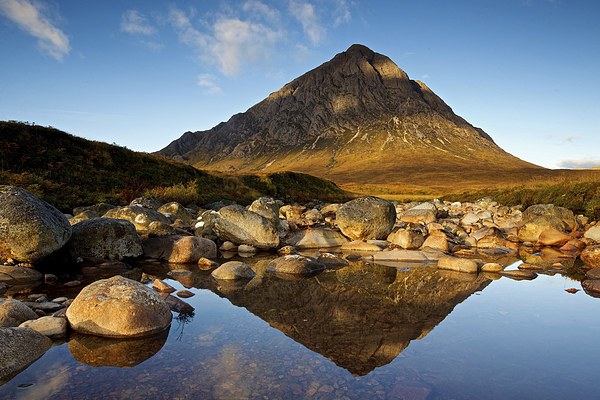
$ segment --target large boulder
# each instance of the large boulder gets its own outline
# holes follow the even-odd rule
[[[222,241],[230,241],[238,245],[245,244],[261,249],[272,249],[278,247],[280,239],[277,228],[272,221],[254,212],[247,210],[243,207],[238,205],[230,205],[219,210],[218,216],[214,222],[213,231]]]
[[[26,321],[38,318],[38,316],[31,308],[19,301],[12,299],[0,299],[0,327],[16,327]]]
[[[27,262],[35,262],[61,248],[70,238],[72,231],[70,223],[63,213],[26,190],[12,186],[0,186],[0,259],[6,259],[10,258]]]
[[[171,202],[163,205],[158,208],[157,211],[163,214],[168,214],[172,215],[177,219],[179,219],[185,223],[190,225],[194,224],[196,220],[193,214],[186,208],[178,202]]]
[[[171,323],[172,315],[168,305],[155,291],[138,282],[120,276],[116,276],[111,278],[97,281],[85,287],[74,300],[66,313],[71,328],[77,332],[107,337],[138,337],[147,336],[167,329]]]
[[[73,258],[84,257],[88,257],[115,260],[121,260],[128,257],[136,257],[142,255],[142,248],[141,239],[138,234],[134,225],[130,222],[122,219],[104,218],[93,218],[73,225],[73,234],[67,245],[69,251]]]
[[[216,244],[212,240],[195,236],[186,236],[174,235],[172,236],[161,236],[148,239],[143,241],[143,251],[145,257],[163,260],[172,263],[196,263],[202,258],[216,258],[217,254],[217,249]]]
[[[537,204],[529,207],[523,212],[522,217],[525,223],[535,219],[540,216],[551,216],[556,218],[563,223],[562,230],[575,230],[578,226],[577,220],[574,214],[571,210],[551,204]]]
[[[134,224],[136,230],[145,232],[149,229],[149,225],[155,221],[170,224],[170,222],[168,218],[154,209],[143,207],[139,205],[129,205],[131,206],[122,207],[110,210],[103,216],[106,218],[113,218],[126,220]]]
[[[8,381],[17,374],[26,368],[45,353],[51,347],[52,343],[50,339],[43,335],[29,328],[0,328],[0,368],[0,385]]]
[[[267,266],[266,270],[270,272],[279,273],[298,275],[309,275],[321,271],[325,269],[325,265],[312,258],[299,255],[286,255],[272,260]]]
[[[564,231],[566,227],[564,222],[559,218],[553,215],[534,215],[529,217],[523,226],[518,230],[518,238],[523,242],[537,242],[539,239],[542,232],[549,230]]]
[[[331,229],[319,228],[310,228],[305,230],[299,230],[295,232],[287,239],[287,243],[298,248],[325,248],[341,246],[348,243],[348,239],[339,232]]]
[[[336,222],[343,234],[353,240],[386,239],[392,230],[396,221],[396,211],[393,203],[376,197],[366,196],[348,202],[342,205],[338,210],[336,216]]]
[[[286,235],[289,230],[289,226],[287,222],[280,219],[279,217],[280,211],[281,201],[275,200],[271,198],[265,197],[261,197],[253,202],[249,207],[248,210],[256,213],[271,221],[275,226],[279,234],[280,238],[282,238]]]

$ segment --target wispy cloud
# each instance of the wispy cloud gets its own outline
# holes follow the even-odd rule
[[[326,34],[325,28],[320,25],[314,6],[307,2],[302,2],[294,0],[290,0],[289,6],[290,12],[294,18],[298,20],[301,24],[304,32],[308,37],[311,43],[316,46],[322,41]]]
[[[350,11],[346,0],[335,0],[336,6],[334,13],[334,17],[335,17],[333,25],[336,27],[346,23],[350,23],[352,19],[352,16]]]
[[[177,32],[181,41],[194,50],[202,61],[216,63],[220,71],[226,75],[235,75],[240,72],[243,64],[261,61],[268,56],[274,44],[281,39],[282,33],[263,24],[252,21],[246,21],[236,18],[219,17],[214,23],[209,25],[208,33],[195,28],[189,17],[181,10],[172,7],[169,17],[170,22]]]
[[[120,29],[124,32],[135,35],[150,36],[156,34],[156,29],[151,25],[146,17],[137,10],[128,10],[122,15]]]
[[[576,169],[580,169],[596,167],[600,166],[600,159],[587,157],[586,158],[574,159],[567,159],[559,161],[557,164],[560,168]]]
[[[38,46],[45,52],[57,60],[62,61],[65,55],[68,55],[71,49],[68,37],[58,28],[54,25],[47,15],[43,15],[45,11],[41,3],[34,2],[30,0],[0,0],[0,13],[4,15],[15,23],[23,30],[38,39]]]
[[[218,94],[222,93],[222,89],[220,87],[216,82],[215,76],[208,74],[202,74],[197,77],[197,85],[204,89],[204,94]]]
[[[568,135],[566,136],[561,138],[561,142],[569,143],[573,143],[577,141],[580,137],[579,135]]]
[[[243,4],[242,9],[246,12],[258,18],[264,18],[268,21],[272,23],[276,23],[280,22],[281,17],[280,13],[277,9],[270,7],[264,3],[260,1],[256,0],[248,0]]]

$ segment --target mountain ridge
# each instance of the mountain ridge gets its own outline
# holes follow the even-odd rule
[[[500,148],[486,132],[473,126],[452,111],[446,103],[422,82],[413,80],[389,58],[377,53],[362,45],[355,44],[326,62],[293,80],[255,105],[206,131],[187,132],[157,153],[181,160],[203,169],[238,172],[267,172],[288,170],[313,174],[342,184],[355,183],[371,184],[398,181],[400,177],[393,173],[393,169],[417,167],[421,170],[434,172],[445,166],[456,171],[473,169],[542,169],[508,154]]]

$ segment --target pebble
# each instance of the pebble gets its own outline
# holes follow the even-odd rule
[[[69,299],[66,297],[59,297],[54,299],[53,298],[52,302],[61,304],[67,301]]]
[[[195,295],[193,292],[186,290],[180,290],[176,292],[176,294],[177,296],[183,298],[187,298],[191,297]]]
[[[82,282],[78,280],[72,280],[74,281],[70,281],[63,284],[63,286],[69,287],[73,287],[81,285]]]

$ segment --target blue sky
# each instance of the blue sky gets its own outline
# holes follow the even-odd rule
[[[157,151],[188,130],[206,130],[255,104],[296,77],[326,61],[356,42],[390,57],[414,79],[422,80],[460,115],[489,133],[502,148],[521,158],[550,168],[600,166],[600,3],[595,1],[543,0],[480,0],[466,1],[424,0],[370,1],[348,0],[133,1],[35,0],[0,0],[0,119],[29,121],[42,125],[50,125],[79,136],[118,144],[139,151]]]

